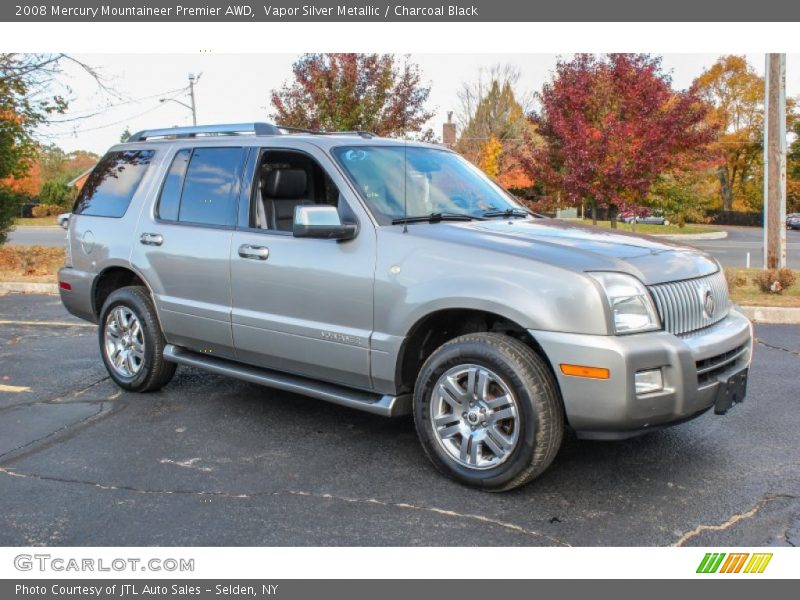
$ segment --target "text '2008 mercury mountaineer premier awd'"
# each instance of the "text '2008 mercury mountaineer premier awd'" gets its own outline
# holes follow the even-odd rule
[[[177,365],[187,365],[386,416],[412,413],[425,454],[440,471],[464,483],[490,490],[510,490],[535,478],[553,462],[567,426],[586,439],[619,439],[687,420],[713,408],[720,414],[744,398],[753,340],[751,324],[729,300],[724,273],[716,261],[702,252],[652,239],[582,227],[533,215],[464,158],[439,146],[378,138],[366,132],[322,133],[255,123],[141,131],[103,156],[83,187],[70,220],[67,262],[58,275],[62,302],[71,313],[98,324],[101,357],[114,381],[127,391],[155,391],[170,382]]]

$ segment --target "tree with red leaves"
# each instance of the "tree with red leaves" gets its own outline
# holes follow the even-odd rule
[[[293,64],[293,81],[272,92],[271,102],[275,111],[273,117],[278,125],[328,131],[367,130],[382,136],[418,134],[434,113],[424,108],[431,88],[422,85],[419,67],[406,58],[401,64],[392,54],[370,54],[330,53],[304,55]]]
[[[580,53],[571,61],[559,61],[552,81],[545,85],[540,95],[541,111],[531,117],[546,142],[529,152],[525,163],[533,176],[563,191],[572,203],[589,201],[595,222],[597,206],[608,207],[613,226],[618,207],[628,203],[642,204],[656,178],[685,152],[698,150],[713,139],[714,133],[703,123],[707,107],[693,90],[678,93],[672,89],[670,77],[662,71],[660,58],[639,54],[613,54],[602,57]]]

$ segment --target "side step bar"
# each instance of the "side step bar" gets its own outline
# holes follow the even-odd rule
[[[227,360],[193,352],[169,343],[164,350],[165,360],[179,364],[203,369],[213,373],[323,400],[344,406],[382,416],[390,417],[411,414],[411,396],[407,394],[396,396],[374,394],[337,385],[317,381],[262,368],[242,364]]]

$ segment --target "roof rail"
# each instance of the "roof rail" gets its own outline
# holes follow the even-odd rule
[[[315,135],[357,135],[361,137],[367,138],[378,137],[373,132],[362,130],[329,131],[321,130],[317,130],[302,128],[277,125],[278,129],[292,133],[305,133]]]
[[[175,127],[140,131],[129,137],[128,142],[137,142],[155,138],[182,138],[202,136],[219,135],[253,134],[258,135],[280,135],[280,129],[271,123],[253,123],[225,124],[199,126]]]

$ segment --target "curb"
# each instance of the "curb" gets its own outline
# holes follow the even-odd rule
[[[17,282],[0,282],[0,294],[9,293],[35,294],[58,295],[59,293],[57,284],[43,283]]]
[[[743,306],[739,305],[739,309],[752,321],[756,323],[781,324],[800,324],[800,308],[774,307]]]
[[[37,229],[64,229],[58,225],[24,225],[22,226],[14,226],[14,231],[26,230]]]
[[[678,241],[683,240],[718,240],[728,238],[728,231],[720,231],[718,232],[713,232],[698,234],[649,234],[653,237],[665,238]]]

